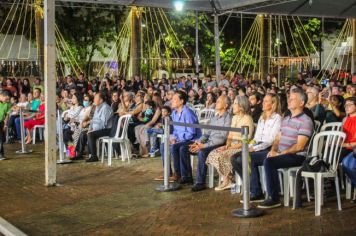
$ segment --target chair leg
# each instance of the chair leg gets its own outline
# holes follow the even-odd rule
[[[336,174],[335,181],[335,185],[337,197],[338,206],[338,210],[340,211],[342,210],[341,203],[340,191],[338,177]]]
[[[288,171],[284,170],[283,171],[283,184],[284,200],[284,206],[289,206],[289,180]]]
[[[346,178],[346,199],[351,199],[352,186],[349,178],[347,176]]]
[[[283,182],[284,184],[283,179],[282,174],[283,173],[279,172],[279,176],[280,188],[281,193],[284,193]]]
[[[194,168],[194,156],[192,155],[190,155],[191,167]]]
[[[125,144],[124,143],[120,143],[120,147],[121,155],[122,162],[126,161],[125,160],[126,152],[125,148]]]
[[[100,142],[99,138],[96,142],[96,144],[97,156],[100,156]]]
[[[36,142],[36,126],[35,128],[34,126],[33,130],[32,134],[33,132],[32,137],[32,144],[35,144]]]
[[[112,143],[110,140],[108,143],[108,165],[111,166],[112,162]]]
[[[101,156],[101,162],[104,163],[104,154],[105,142],[102,142]]]
[[[128,141],[126,141],[126,150],[128,163],[130,164],[131,150],[130,142]]]
[[[321,202],[323,197],[322,192],[322,179],[321,175],[317,174],[316,175],[314,181],[314,185],[315,191],[314,189],[315,195],[315,216],[320,216],[321,212]]]
[[[304,178],[305,182],[305,185],[307,197],[308,202],[310,202],[310,195],[309,182],[309,178],[304,177],[306,178]]]
[[[340,176],[341,187],[343,191],[345,189],[344,174],[343,170],[342,165],[339,165],[338,168],[338,173]]]
[[[208,166],[209,178],[209,188],[213,188],[214,186],[214,168],[213,166],[209,164]]]

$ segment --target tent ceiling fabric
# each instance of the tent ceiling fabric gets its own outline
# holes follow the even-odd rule
[[[185,4],[184,9],[210,12],[214,12],[214,5],[218,13],[230,10],[238,12],[252,13],[256,14],[261,13],[270,14],[293,15],[305,16],[326,17],[349,18],[356,18],[356,0],[184,0]],[[101,4],[111,4],[131,6],[159,7],[164,8],[174,9],[174,0],[58,0],[56,1],[69,2],[76,2]]]
[[[258,13],[277,14],[287,15],[310,16],[328,17],[335,18],[356,18],[356,0],[297,0],[295,1],[290,1],[279,4],[275,4],[270,6],[264,6],[256,7],[252,9],[248,9],[243,12]]]
[[[239,8],[244,8],[247,6],[255,6],[258,4],[264,4],[272,2],[284,2],[288,0],[267,0],[269,1],[263,0],[181,0],[185,2],[184,9],[189,10],[193,10],[210,12],[214,12],[214,5],[218,13],[219,12]],[[100,4],[98,3],[107,4],[113,4],[131,6],[156,7],[174,9],[174,4],[173,4],[175,0],[58,0],[56,1],[69,2],[80,2],[91,3]]]

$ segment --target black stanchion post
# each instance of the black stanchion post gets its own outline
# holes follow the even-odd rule
[[[248,142],[244,141],[242,147],[242,154],[243,184],[243,208],[241,209],[236,209],[232,211],[232,215],[237,217],[248,218],[257,217],[263,214],[259,209],[251,208],[250,205],[250,182],[248,166],[248,157],[249,153],[248,148]],[[243,126],[241,131],[243,139],[243,140],[248,140],[248,136],[249,132],[248,126]]]
[[[169,183],[170,162],[169,144],[170,130],[170,122],[169,117],[166,117],[165,119],[164,134],[164,184],[157,187],[156,190],[156,191],[165,192],[174,191],[179,189],[180,188],[179,184],[175,183]]]
[[[19,114],[20,112],[20,123],[21,139],[21,150],[15,152],[18,154],[23,154],[32,153],[32,150],[28,150],[26,149],[25,138],[24,122],[23,111],[23,110],[20,106]]]

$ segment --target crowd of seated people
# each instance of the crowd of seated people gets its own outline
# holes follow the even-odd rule
[[[352,154],[356,144],[355,102],[356,96],[356,85],[352,83],[351,77],[340,79],[331,73],[327,87],[313,77],[299,73],[296,81],[286,80],[282,86],[277,86],[276,78],[271,75],[261,82],[256,76],[246,78],[238,74],[231,78],[223,73],[218,81],[209,75],[202,78],[183,76],[177,79],[169,79],[164,76],[160,79],[147,80],[135,75],[131,80],[106,74],[104,78],[87,79],[84,74],[57,79],[57,109],[63,112],[63,140],[66,146],[74,146],[76,153],[72,160],[80,160],[87,157],[86,162],[98,161],[96,142],[101,137],[115,135],[118,125],[118,118],[124,115],[131,115],[128,131],[128,138],[131,143],[133,156],[145,158],[161,155],[163,161],[164,147],[157,135],[163,133],[164,118],[169,116],[172,121],[195,124],[199,124],[199,109],[215,109],[215,114],[209,121],[210,125],[238,128],[249,126],[249,151],[251,155],[251,201],[260,202],[260,207],[265,208],[280,206],[278,169],[302,165],[306,155],[306,149],[314,131],[314,123],[342,122],[342,131],[346,133],[346,140],[343,146],[340,161]],[[170,170],[170,181],[178,182],[183,185],[193,185],[191,190],[196,192],[206,189],[205,179],[208,165],[213,165],[223,179],[214,190],[219,191],[231,188],[236,173],[242,177],[241,148],[243,141],[240,132],[231,132],[212,130],[202,131],[202,129],[172,125],[169,144],[172,166]],[[35,79],[32,86],[28,79],[3,78],[0,82],[2,91],[8,92],[1,96],[1,103],[9,104],[10,110],[5,106],[0,117],[7,128],[8,136],[14,141],[21,139],[21,125],[19,117],[20,108],[24,110],[25,143],[31,143],[33,126],[44,124],[44,89],[40,79]],[[263,194],[260,181],[259,165],[264,167],[267,196]],[[195,155],[199,157],[195,179],[190,158]],[[120,154],[120,148],[117,144],[113,149]],[[155,180],[162,180],[164,176],[159,176]],[[350,176],[352,171],[347,170]]]

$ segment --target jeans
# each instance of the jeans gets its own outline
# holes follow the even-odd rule
[[[20,117],[19,117],[15,119],[15,123],[17,138],[19,141],[21,138],[21,126]],[[26,136],[26,129],[24,129],[24,136]],[[25,121],[30,119],[24,119],[24,121]]]
[[[208,156],[211,151],[217,148],[222,145],[217,145],[219,146],[214,146],[201,149],[197,154],[198,158],[197,174],[196,179],[196,183],[199,184],[205,184],[206,176],[207,169],[206,160]]]
[[[283,168],[288,168],[292,167],[301,166],[306,157],[295,154],[284,154],[286,155],[281,155],[265,159],[263,164],[264,166],[266,180],[267,190],[268,195],[273,199],[271,200],[278,201],[279,199],[280,186],[279,182],[278,169]]]
[[[183,141],[170,145],[170,149],[173,161],[175,173],[179,175],[183,178],[192,178],[192,169],[190,161],[189,146],[189,145],[193,143],[193,142],[189,140],[190,141]]]
[[[147,130],[148,137],[149,137],[150,144],[150,148],[157,149],[157,136],[158,134],[162,134],[164,133],[163,129],[151,128]]]
[[[260,180],[260,175],[258,167],[263,165],[263,163],[266,158],[269,151],[270,150],[261,150],[263,151],[259,151],[251,153],[251,169],[250,184],[250,188],[251,196],[254,196],[253,197],[262,195],[262,190]],[[236,171],[242,179],[242,162],[241,153],[237,153],[231,157],[231,162],[233,169],[233,171]]]
[[[258,167],[263,165],[269,151],[264,150],[264,151],[255,152],[251,154],[251,175],[250,186],[251,196],[257,196],[262,195],[262,190],[260,180],[260,175]]]

